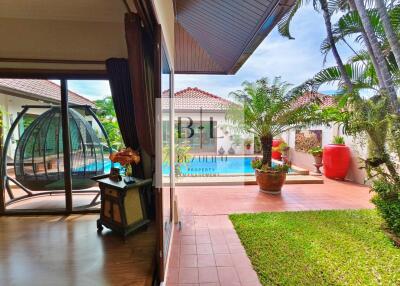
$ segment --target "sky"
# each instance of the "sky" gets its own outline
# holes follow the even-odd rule
[[[175,75],[174,83],[176,92],[187,87],[197,87],[222,97],[229,98],[229,92],[240,89],[243,81],[254,81],[262,77],[267,77],[272,78],[276,76],[281,76],[283,80],[294,85],[298,85],[310,78],[324,67],[323,62],[323,56],[320,52],[320,44],[326,36],[324,22],[321,14],[314,11],[311,6],[303,7],[295,17],[291,28],[292,34],[296,40],[290,40],[279,35],[276,27],[264,40],[235,75]],[[110,89],[107,81],[82,81],[69,81],[68,85],[70,89],[82,95],[91,99],[100,99],[110,95]],[[338,46],[342,58],[346,59],[353,54],[350,49],[344,46]],[[320,91],[324,93],[330,94],[335,90],[335,86],[322,86]],[[329,55],[325,64],[325,67],[331,66],[335,63],[332,55]]]

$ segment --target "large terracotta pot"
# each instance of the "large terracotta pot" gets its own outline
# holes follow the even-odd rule
[[[326,177],[339,180],[344,180],[346,176],[350,166],[350,160],[351,160],[349,147],[343,144],[329,144],[324,147],[323,155],[324,169],[324,173]]]
[[[256,181],[260,188],[260,191],[263,192],[270,194],[280,194],[281,190],[286,178],[286,173],[284,172],[278,172],[280,173],[272,172],[262,172],[256,169],[255,171]]]
[[[281,160],[281,154],[282,156],[281,152],[277,151],[272,151],[272,158],[277,160]],[[273,147],[278,147],[282,142],[282,140],[278,139],[273,139],[272,146]]]

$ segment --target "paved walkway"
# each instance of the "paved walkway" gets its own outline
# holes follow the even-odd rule
[[[327,209],[347,209],[370,208],[374,206],[369,202],[371,195],[367,187],[345,182],[339,182],[326,179],[324,185],[285,185],[281,196],[276,196],[259,193],[256,186],[178,187],[177,192],[182,224],[182,230],[175,229],[172,246],[167,279],[167,286],[251,286],[260,284],[242,245],[227,215],[233,213],[275,211],[293,211]]]

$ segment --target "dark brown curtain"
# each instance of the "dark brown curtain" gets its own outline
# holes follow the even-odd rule
[[[151,33],[143,27],[139,16],[132,13],[125,14],[125,25],[126,39],[128,51],[128,61],[130,72],[131,85],[134,104],[134,112],[136,121],[136,125],[139,143],[143,150],[154,160],[155,152],[155,98],[159,96],[159,81],[158,77],[159,71],[157,52],[159,49],[159,44],[157,41],[157,34]]]
[[[139,144],[144,151],[150,156],[150,166],[145,169],[145,174],[154,174],[155,152],[155,103],[156,98],[161,96],[161,26],[157,24],[148,0],[134,0],[135,5],[141,18],[137,14],[129,13],[125,15],[125,33],[127,46],[131,85],[131,92],[134,104],[134,112]],[[162,241],[162,203],[160,189],[156,188],[151,192],[154,206],[152,215],[155,215],[157,228],[157,254],[161,252],[163,248]],[[163,258],[157,255],[158,280],[161,281],[163,276]]]
[[[125,146],[140,151],[140,146],[136,129],[136,125],[134,113],[134,101],[131,90],[131,85],[128,62],[126,59],[111,58],[106,61],[106,66],[115,110],[120,130]],[[137,165],[132,165],[134,174],[135,177],[144,178],[143,166],[141,163]]]

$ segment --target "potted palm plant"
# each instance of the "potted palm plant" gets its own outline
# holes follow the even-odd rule
[[[260,188],[260,191],[273,194],[279,194],[286,177],[286,174],[289,168],[285,163],[274,165],[272,163],[272,148],[273,138],[293,128],[303,128],[313,123],[314,111],[318,108],[313,104],[301,105],[297,99],[301,94],[292,92],[288,92],[289,84],[282,82],[279,77],[275,77],[273,81],[269,82],[268,78],[263,78],[254,82],[243,82],[243,89],[230,94],[236,102],[230,106],[226,114],[226,119],[239,131],[249,134],[253,134],[260,139],[262,152],[262,158],[253,160],[252,166],[255,170],[256,180]]]

